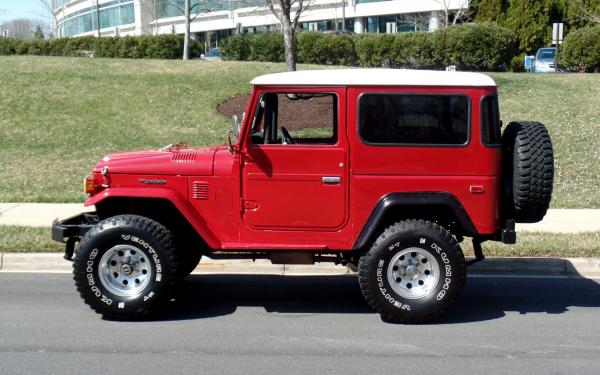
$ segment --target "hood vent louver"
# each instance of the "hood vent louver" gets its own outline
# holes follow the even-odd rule
[[[172,158],[172,162],[177,163],[192,163],[196,161],[197,153],[195,152],[174,152]]]
[[[202,181],[194,181],[192,184],[192,197],[193,199],[202,200],[207,200],[209,197],[209,186],[208,182]]]

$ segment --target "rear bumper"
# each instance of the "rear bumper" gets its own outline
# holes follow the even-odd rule
[[[56,218],[52,224],[52,240],[62,243],[65,243],[65,259],[71,260],[73,256],[74,246],[76,242],[79,242],[84,235],[99,222],[98,216],[93,212],[91,213],[84,213],[60,221]]]

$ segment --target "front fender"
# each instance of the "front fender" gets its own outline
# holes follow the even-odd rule
[[[206,221],[196,212],[187,199],[172,189],[167,188],[149,187],[141,189],[139,188],[115,187],[113,188],[108,188],[89,198],[85,201],[84,206],[90,206],[95,205],[109,198],[113,198],[117,197],[124,198],[143,198],[162,199],[167,200],[172,203],[181,214],[198,233],[211,249],[217,249],[221,248],[221,243],[208,226]]]

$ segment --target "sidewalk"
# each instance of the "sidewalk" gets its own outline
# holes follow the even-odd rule
[[[40,227],[49,227],[55,218],[63,219],[77,214],[84,211],[93,211],[93,207],[85,207],[81,204],[59,204],[53,203],[49,204],[33,203],[0,203],[0,225],[10,225]],[[600,231],[600,209],[550,209],[542,222],[533,224],[517,224],[517,231],[526,232],[538,231],[539,232],[572,233],[595,231]]]

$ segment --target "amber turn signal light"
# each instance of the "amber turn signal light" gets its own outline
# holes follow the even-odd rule
[[[95,182],[93,177],[85,177],[84,182],[84,193],[91,195],[95,192],[96,188]]]

